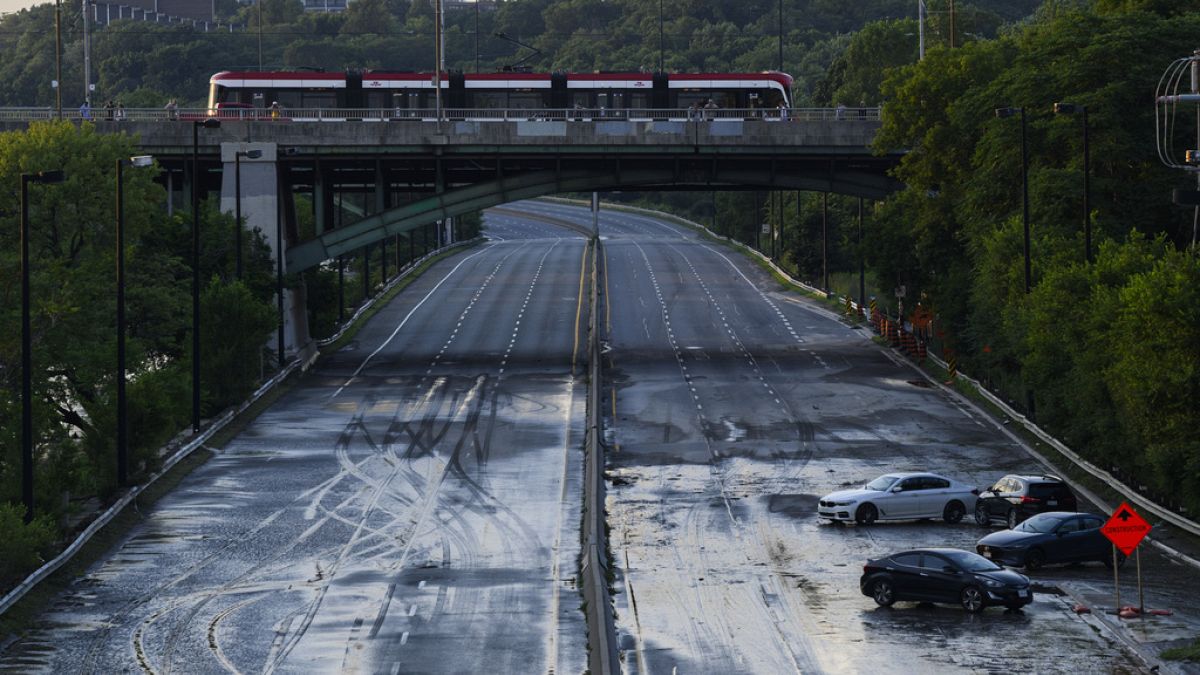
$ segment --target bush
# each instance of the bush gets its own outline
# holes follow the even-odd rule
[[[27,525],[23,521],[24,507],[20,505],[0,504],[0,588],[7,589],[17,584],[25,576],[40,566],[52,550],[57,538],[57,531],[52,518],[47,515],[40,516]]]

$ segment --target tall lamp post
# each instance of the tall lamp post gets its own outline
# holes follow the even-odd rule
[[[116,159],[116,270],[117,289],[116,304],[117,352],[117,371],[116,375],[117,395],[117,437],[116,441],[117,461],[117,479],[120,486],[126,486],[128,475],[128,430],[126,387],[126,334],[125,305],[123,168],[127,166],[138,167],[147,167],[153,165],[153,157],[148,155]]]
[[[22,495],[25,508],[24,523],[32,522],[34,512],[33,467],[32,384],[32,347],[30,313],[30,301],[28,184],[52,184],[64,182],[65,176],[61,170],[32,173],[21,173],[20,178],[20,236],[21,286],[22,403]]]
[[[995,109],[995,115],[999,118],[1005,118],[1019,114],[1021,122],[1021,150],[1022,172],[1022,192],[1024,275],[1024,288],[1027,295],[1031,290],[1030,232],[1029,215],[1028,172],[1028,156],[1026,135],[1026,119],[1024,107],[1007,107]]]
[[[1083,130],[1083,154],[1084,170],[1083,193],[1084,231],[1085,261],[1089,263],[1093,262],[1091,238],[1090,189],[1090,159],[1088,113],[1087,106],[1067,103],[1057,102],[1053,104],[1053,113],[1058,114],[1069,115],[1077,113],[1081,114]]]
[[[243,272],[242,239],[241,192],[240,164],[242,156],[251,159],[259,159],[262,155],[262,150],[239,150],[235,152],[235,239],[235,279],[241,280]]]
[[[220,120],[209,118],[204,120],[193,120],[192,169],[192,214],[193,218],[192,237],[192,400],[192,422],[193,432],[199,432],[200,426],[200,305],[199,299],[200,279],[200,238],[199,193],[201,186],[198,156],[198,128],[214,129],[220,127]]]

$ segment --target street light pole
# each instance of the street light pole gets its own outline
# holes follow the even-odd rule
[[[1021,122],[1021,150],[1022,172],[1022,204],[1023,236],[1024,271],[1024,286],[1026,295],[1031,291],[1030,229],[1029,218],[1028,169],[1028,156],[1025,107],[1008,107],[995,109],[995,113],[998,118],[1005,118],[1019,113]]]
[[[117,390],[117,434],[116,443],[117,465],[117,481],[119,486],[126,486],[128,471],[127,446],[126,352],[125,282],[124,271],[124,209],[123,186],[123,168],[128,160],[119,157],[116,161],[116,279],[117,283],[116,296],[117,360],[116,386]]]
[[[235,233],[235,279],[241,280],[243,273],[242,238],[241,191],[240,164],[242,157],[256,159],[262,157],[262,150],[235,150]]]
[[[865,250],[863,246],[864,231],[863,208],[863,197],[858,197],[858,234],[859,256],[859,296],[858,301],[860,314],[865,306]]]
[[[1052,110],[1056,114],[1068,114],[1081,113],[1083,125],[1083,154],[1084,168],[1083,199],[1085,260],[1089,263],[1093,262],[1091,238],[1090,189],[1090,158],[1088,112],[1086,105],[1080,105],[1055,102]]]
[[[118,486],[126,486],[128,477],[128,433],[126,382],[126,323],[124,243],[124,217],[123,170],[124,166],[143,167],[152,165],[154,159],[149,155],[117,159],[116,164],[116,268],[117,292],[116,298],[117,360],[116,384],[117,388],[117,474]]]
[[[24,522],[28,524],[33,519],[34,507],[33,479],[34,473],[32,410],[32,344],[30,310],[30,281],[28,187],[29,183],[40,184],[61,183],[64,179],[63,171],[46,171],[32,174],[20,173],[20,236],[21,283],[22,411],[22,495],[25,508]]]
[[[283,277],[283,258],[284,254],[283,237],[283,204],[281,200],[284,192],[282,188],[285,179],[279,166],[277,183],[276,234],[275,240],[277,311],[278,324],[277,341],[277,353],[279,368],[283,370],[285,360]],[[286,197],[291,198],[290,192]]]
[[[198,156],[198,131],[200,127],[211,129],[220,128],[220,120],[210,118],[203,120],[193,120],[192,171],[192,302],[192,422],[193,432],[199,432],[200,426],[200,241],[199,192],[201,186]]]

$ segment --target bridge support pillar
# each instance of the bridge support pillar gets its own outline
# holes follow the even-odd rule
[[[230,213],[236,212],[235,153],[256,150],[262,151],[261,157],[254,159],[243,156],[241,160],[241,209],[246,231],[261,233],[270,249],[273,263],[281,249],[290,246],[295,235],[294,214],[279,200],[281,181],[277,147],[276,143],[250,143],[234,142],[221,144],[222,173],[221,210]],[[301,287],[294,289],[284,289],[284,356],[293,357],[312,342],[308,332],[305,288]],[[282,247],[276,236],[277,229],[281,230],[283,237]],[[276,349],[276,340],[273,336],[267,346]],[[244,236],[243,245],[248,247],[249,236]],[[283,219],[283,228],[277,228],[277,221]]]

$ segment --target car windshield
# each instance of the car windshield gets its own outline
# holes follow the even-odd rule
[[[899,476],[893,475],[884,475],[868,483],[864,488],[877,491],[887,491],[899,478]]]
[[[939,553],[953,560],[958,566],[967,571],[976,572],[993,571],[1003,569],[1001,566],[977,554],[964,551],[939,551]]]
[[[1054,531],[1060,522],[1059,518],[1045,514],[1041,514],[1032,517],[1024,521],[1015,527],[1014,531],[1033,533],[1049,533]]]

